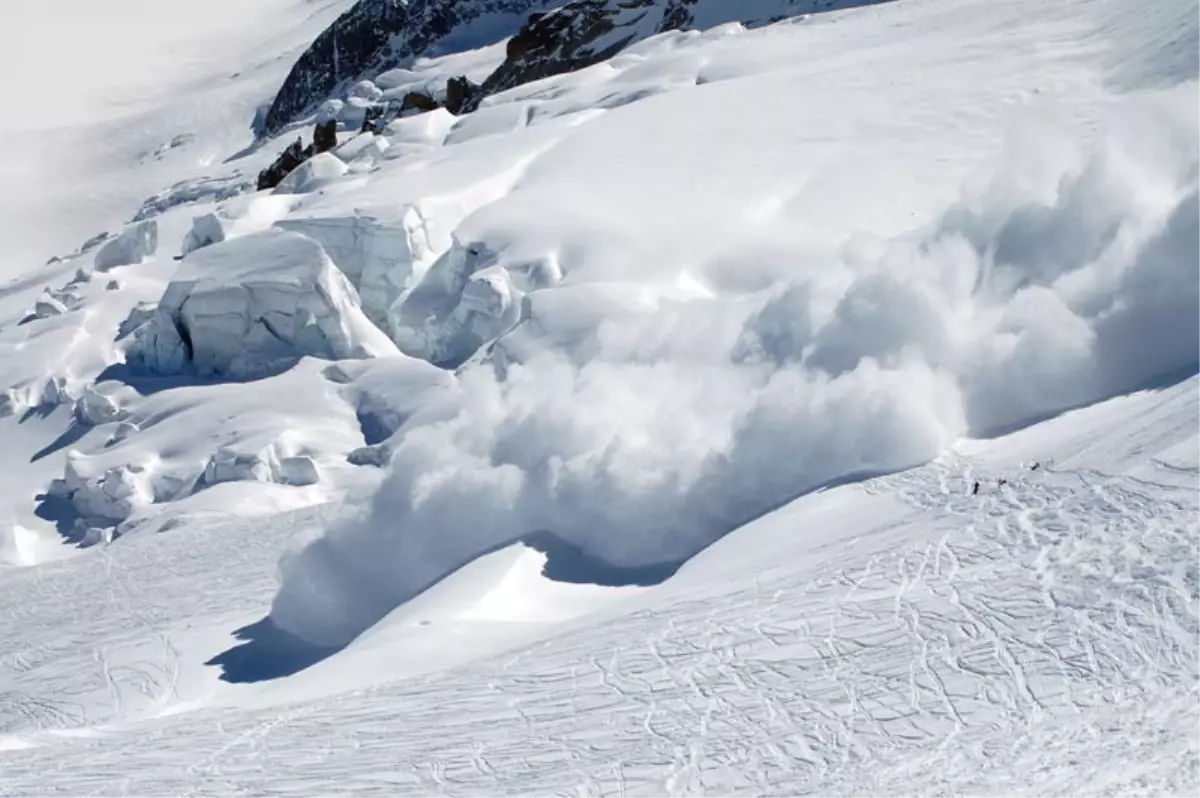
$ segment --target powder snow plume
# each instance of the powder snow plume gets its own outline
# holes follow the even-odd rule
[[[460,372],[461,404],[451,418],[411,429],[399,442],[386,479],[365,508],[285,560],[271,616],[283,628],[323,646],[344,643],[448,572],[498,544],[546,529],[608,563],[627,566],[684,560],[750,519],[827,482],[926,463],[964,435],[985,435],[1128,390],[1198,364],[1198,313],[1197,86],[1193,81],[1164,92],[1122,97],[1101,137],[1085,146],[1051,127],[1032,126],[1013,135],[990,179],[974,181],[934,223],[906,237],[885,241],[866,235],[848,241],[835,261],[803,262],[765,291],[659,301],[650,312],[609,314],[567,341],[525,340],[525,356],[501,369],[480,361]]]

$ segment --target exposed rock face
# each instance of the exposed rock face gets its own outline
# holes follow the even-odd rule
[[[659,12],[657,0],[577,0],[555,11],[534,16],[508,43],[505,61],[486,80],[472,102],[466,103],[464,110],[473,110],[482,98],[513,87],[554,75],[574,71],[608,59],[629,44],[637,34],[634,24],[644,22],[645,15]]]
[[[840,5],[860,4],[871,0],[727,0],[574,0],[548,13],[531,15],[527,23],[508,42],[505,61],[484,81],[474,103],[467,103],[466,110],[473,110],[481,98],[536,80],[585,68],[609,59],[633,42],[667,31],[707,27],[737,21],[752,25],[763,24],[793,15]]]
[[[410,91],[405,94],[400,106],[400,113],[403,114],[412,111],[429,111],[434,110],[439,107],[438,102],[424,92],[416,91]]]
[[[605,60],[635,41],[670,30],[701,29],[736,21],[751,25],[763,24],[794,16],[886,1],[876,0],[574,0],[548,12],[544,10],[561,4],[550,0],[361,0],[320,36],[296,64],[265,117],[263,133],[270,135],[361,77],[378,75],[413,57],[443,53],[438,45],[452,37],[455,52],[490,44],[511,33],[504,62],[480,87],[462,78],[452,79],[446,87],[445,107],[456,115],[474,110],[484,97],[531,81],[580,69]],[[489,24],[479,26],[482,37],[474,36],[468,23],[486,15]],[[363,102],[367,99],[353,96],[359,86],[352,87],[349,99]]]
[[[334,149],[338,146],[337,135],[337,123],[336,119],[329,118],[317,124],[314,129],[313,140],[314,153],[318,154],[330,151]]]
[[[488,44],[516,29],[524,22],[524,14],[545,4],[545,0],[360,0],[316,39],[295,64],[263,119],[263,133],[273,134],[350,82],[395,66],[406,59],[424,54],[449,34],[456,31],[461,34],[463,25],[483,16],[489,16],[488,40],[471,41],[468,35],[455,44],[463,49]],[[511,17],[506,31],[503,21],[505,16]]]
[[[382,133],[387,121],[385,118],[388,110],[386,106],[372,105],[364,109],[363,121],[359,133]]]
[[[397,352],[388,337],[368,320],[359,306],[357,293],[316,241],[294,232],[268,231],[205,247],[184,260],[150,319],[137,329],[126,356],[132,368],[154,374],[192,373],[197,375],[249,379],[276,374],[306,355],[330,359],[362,358]]]
[[[475,108],[482,97],[479,86],[463,76],[452,78],[447,82],[445,108],[457,116]]]
[[[289,174],[312,156],[312,148],[305,148],[299,136],[295,141],[284,150],[271,165],[258,174],[257,189],[262,190],[276,187]]]

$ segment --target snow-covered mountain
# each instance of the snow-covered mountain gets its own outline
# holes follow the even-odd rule
[[[415,60],[471,50],[509,37],[504,61],[477,86],[472,85],[462,99],[449,105],[455,112],[474,110],[484,97],[527,82],[572,71],[604,61],[628,45],[652,35],[674,30],[705,29],[737,20],[750,27],[815,12],[869,4],[883,0],[639,0],[576,0],[561,4],[546,0],[359,0],[315,40],[295,64],[261,121],[265,133],[277,133],[291,122],[364,79],[372,79],[393,68],[408,68]]]
[[[1191,0],[896,0],[892,3],[681,0],[530,2],[219,0],[149,11],[133,0],[55,8],[19,0],[0,25],[0,57],[13,103],[0,168],[11,202],[0,226],[0,793],[819,793],[1193,793],[1200,784],[1200,376],[1200,29]],[[70,45],[34,86],[19,71],[49,35]],[[61,112],[56,86],[88,88]]]
[[[541,9],[546,3],[542,0],[364,0],[359,0],[313,41],[296,62],[262,119],[265,131],[274,133],[336,92],[362,78],[370,78],[390,68],[408,64],[415,58],[436,55],[441,51],[463,51],[494,43],[510,35],[520,27],[530,9]]]

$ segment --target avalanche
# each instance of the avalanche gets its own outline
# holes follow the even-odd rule
[[[23,205],[0,217],[0,505],[0,793],[354,791],[489,793],[1190,793],[1200,784],[1197,696],[1200,517],[1197,460],[1200,303],[1200,30],[1191,2],[914,0],[888,2],[412,2],[272,0],[255,7],[215,0],[216,8],[142,17],[125,61],[82,34],[90,12],[62,21],[31,4],[30,31],[65,30],[66,60],[94,92],[66,113],[23,84],[0,174]],[[286,162],[288,170],[255,192],[255,174]],[[117,0],[104,26],[132,16],[135,3]]]

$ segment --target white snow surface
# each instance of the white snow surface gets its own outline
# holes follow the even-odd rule
[[[205,377],[217,375],[243,379],[266,376],[283,369],[305,354],[335,359],[381,356],[397,351],[385,335],[362,314],[354,288],[313,239],[291,232],[267,231],[209,246],[185,259],[167,287],[151,319],[135,331],[127,355],[133,367],[156,375],[189,372]]]
[[[1199,27],[1191,0],[907,0],[797,17],[753,31],[736,24],[649,37],[599,66],[509,90],[459,119],[442,110],[395,120],[382,135],[349,136],[266,193],[246,185],[299,131],[250,147],[248,124],[302,47],[349,2],[213,0],[198,17],[145,12],[122,58],[100,58],[89,3],[74,20],[19,0],[0,22],[26,14],[30,31],[59,30],[87,98],[56,118],[23,83],[0,173],[20,203],[0,225],[0,418],[0,795],[386,792],[392,794],[1193,794],[1200,786],[1200,220]],[[420,60],[354,89],[335,115],[367,96],[443,86],[448,76],[488,72],[503,55],[503,44]],[[132,20],[140,4],[115,0],[102,25]]]

